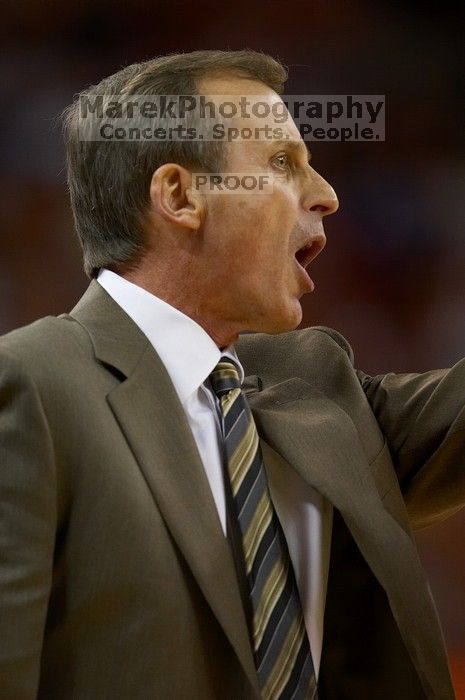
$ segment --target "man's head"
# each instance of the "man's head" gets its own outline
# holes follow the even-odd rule
[[[199,322],[221,346],[233,341],[239,332],[250,330],[274,333],[295,328],[301,320],[300,297],[313,286],[301,267],[321,251],[325,242],[321,218],[337,209],[335,191],[308,165],[308,152],[292,119],[282,124],[282,139],[264,137],[233,142],[192,140],[80,141],[78,101],[67,111],[65,125],[69,185],[76,227],[83,248],[85,271],[94,277],[100,267],[109,267],[176,306]],[[199,51],[188,54],[172,55],[128,67],[83,93],[87,95],[207,95],[217,103],[222,97],[260,96],[260,101],[277,105],[287,74],[282,65],[270,57],[256,52]],[[253,191],[227,194],[196,190],[192,173],[247,173],[266,176],[272,184],[271,194]],[[234,117],[236,128],[275,127],[272,117]]]

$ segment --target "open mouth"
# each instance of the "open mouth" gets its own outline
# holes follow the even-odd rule
[[[312,279],[306,269],[309,265],[319,254],[324,248],[326,243],[326,239],[323,233],[321,234],[311,235],[311,237],[307,238],[307,241],[300,246],[295,253],[295,259],[299,267],[301,275],[301,279],[305,282],[308,291],[314,291],[315,285]]]
[[[300,266],[305,269],[310,263],[318,254],[322,248],[318,246],[315,242],[309,241],[296,251],[295,257]]]

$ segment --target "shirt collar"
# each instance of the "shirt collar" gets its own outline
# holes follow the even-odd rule
[[[182,404],[203,384],[223,356],[227,356],[237,364],[239,371],[241,384],[244,378],[244,371],[232,344],[221,351],[211,337],[198,323],[182,312],[146,290],[111,271],[103,268],[99,271],[97,281],[131,318],[146,336],[159,356],[168,372]]]

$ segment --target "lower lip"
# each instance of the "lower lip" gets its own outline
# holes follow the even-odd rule
[[[315,288],[315,285],[305,268],[302,267],[296,260],[296,264],[299,270],[299,272],[305,286],[309,292],[313,292]]]

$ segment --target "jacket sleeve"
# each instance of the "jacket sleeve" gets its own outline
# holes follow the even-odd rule
[[[40,396],[33,382],[22,369],[20,363],[13,357],[0,353],[0,697],[4,700],[28,700],[36,697],[39,678],[41,652],[48,600],[51,586],[56,516],[55,463],[52,443]]]
[[[358,370],[357,375],[374,413],[388,442],[411,520],[418,527],[425,527],[452,514],[465,504],[465,359],[447,370],[435,370],[424,373],[386,374],[372,377]]]
[[[387,441],[406,504],[412,525],[416,528],[426,527],[451,515],[465,505],[465,358],[449,369],[432,370],[424,373],[382,374],[371,376],[359,370],[354,371],[374,414]],[[354,356],[351,346],[343,336],[332,329],[320,327],[347,353],[351,366],[354,362]]]

